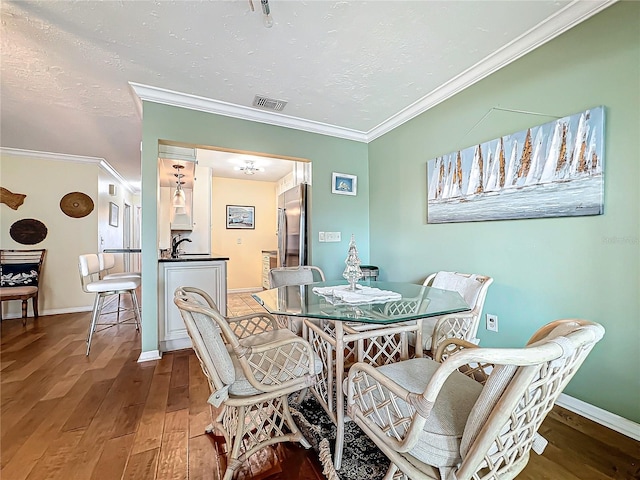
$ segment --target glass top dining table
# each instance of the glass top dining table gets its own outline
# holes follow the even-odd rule
[[[415,345],[422,345],[422,325],[426,318],[471,310],[469,306],[457,292],[438,289],[411,283],[372,281],[362,281],[357,292],[349,291],[345,281],[334,281],[292,286],[284,286],[259,292],[252,295],[269,313],[282,316],[303,318],[303,333],[322,362],[323,369],[311,391],[336,426],[336,436],[334,448],[334,467],[340,469],[344,444],[345,400],[343,389],[343,380],[349,365],[355,361],[362,361],[376,366],[409,358],[409,335],[415,336]],[[415,356],[423,356],[422,348],[415,348]]]
[[[374,324],[389,324],[466,311],[471,309],[459,293],[405,282],[366,281],[358,285],[360,291],[364,293],[370,288],[394,293],[385,300],[384,294],[375,296],[375,290],[369,296],[365,294],[361,296],[361,301],[351,298],[355,303],[335,297],[329,293],[334,287],[340,292],[348,291],[346,281],[330,281],[304,285],[284,286],[258,292],[252,295],[270,314]]]

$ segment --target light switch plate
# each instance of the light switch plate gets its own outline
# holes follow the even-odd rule
[[[325,241],[328,242],[340,242],[341,240],[341,232],[325,232]]]

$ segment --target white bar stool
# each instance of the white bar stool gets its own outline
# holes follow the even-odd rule
[[[107,296],[118,295],[128,293],[132,299],[135,327],[138,332],[140,328],[140,311],[136,293],[136,289],[140,286],[141,281],[140,277],[131,276],[127,277],[109,278],[99,279],[100,271],[100,262],[97,254],[86,254],[79,256],[79,261],[78,265],[81,278],[81,282],[82,288],[85,293],[94,293],[95,297],[92,314],[92,318],[87,340],[87,350],[86,355],[89,355],[92,338],[97,325],[98,317],[107,313],[116,313],[114,312],[103,312],[104,300]],[[118,318],[116,323],[99,324],[109,327],[129,323],[128,321],[119,322],[119,313],[120,309],[118,308]]]
[[[103,280],[110,279],[135,278],[141,279],[141,272],[129,272],[109,273],[110,270],[115,267],[115,255],[112,253],[97,253],[100,267],[100,273],[99,277]],[[118,295],[118,304],[117,317],[119,322],[120,312],[125,310],[121,309],[121,295]]]
[[[101,274],[100,278],[103,279],[121,278],[132,277],[141,277],[141,272],[129,272],[113,273],[109,273],[110,270],[115,267],[115,255],[111,253],[98,253],[98,257],[100,268]]]

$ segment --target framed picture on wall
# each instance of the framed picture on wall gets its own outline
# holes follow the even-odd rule
[[[255,206],[226,205],[226,229],[255,229]]]
[[[115,203],[111,202],[109,202],[109,225],[111,226],[118,227],[119,207]]]
[[[357,193],[357,176],[347,174],[332,172],[332,193],[346,195],[351,195],[355,196]]]

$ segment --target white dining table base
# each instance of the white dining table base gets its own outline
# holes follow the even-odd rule
[[[417,345],[421,345],[422,319],[399,323],[385,324],[377,324],[305,318],[305,323],[309,341],[323,363],[323,371],[318,376],[318,381],[312,389],[313,394],[336,426],[336,437],[334,459],[334,465],[337,471],[341,467],[344,439],[345,422],[349,420],[345,414],[345,393],[343,387],[346,367],[357,361],[379,366],[404,360],[409,358],[408,343],[408,333],[413,332],[417,338]],[[422,356],[422,349],[418,349],[415,356]]]

